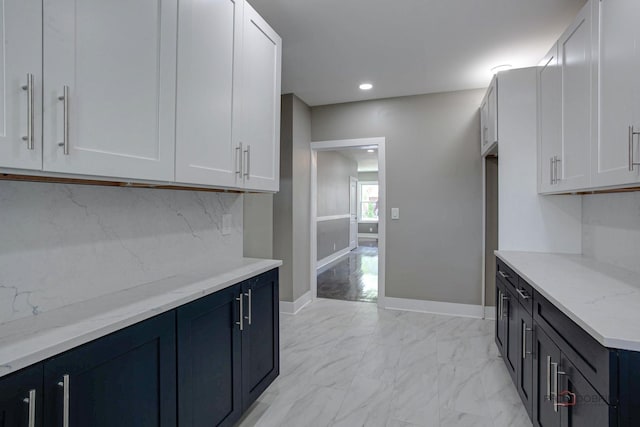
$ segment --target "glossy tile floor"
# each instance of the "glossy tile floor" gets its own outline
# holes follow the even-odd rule
[[[252,426],[342,426],[346,427],[375,426],[387,427],[440,426],[507,427],[532,426],[493,341],[493,321],[378,309],[377,305],[324,299],[319,299],[295,315],[281,315],[281,374],[252,407],[239,425],[243,427]]]
[[[317,281],[318,297],[352,301],[376,302],[378,289],[378,241],[371,239],[360,239],[358,248],[354,249],[337,263],[319,270]]]

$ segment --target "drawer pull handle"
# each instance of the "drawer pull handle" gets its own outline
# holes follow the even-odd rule
[[[503,271],[499,270],[498,269],[498,273],[503,279],[507,279],[511,278],[511,276],[507,274],[506,275]]]
[[[28,427],[35,427],[36,402],[36,391],[37,390],[33,389],[29,391],[29,396],[23,400],[26,403],[28,403]]]
[[[63,377],[63,381],[59,382],[58,385],[63,388],[63,427],[69,427],[69,421],[70,417],[69,408],[69,374],[64,374]]]
[[[526,300],[530,299],[531,298],[524,290],[524,289],[517,288],[516,291],[520,296],[522,298]]]

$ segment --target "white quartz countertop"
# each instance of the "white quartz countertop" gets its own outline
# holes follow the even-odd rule
[[[505,251],[496,251],[495,254],[546,298],[605,347],[636,351],[640,351],[640,274],[636,273],[578,255],[570,255]]]
[[[0,324],[0,377],[61,353],[65,351],[177,307],[282,265],[282,261],[260,259],[238,258],[176,275],[46,312],[37,315]]]

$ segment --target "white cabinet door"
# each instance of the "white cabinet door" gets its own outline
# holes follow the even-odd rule
[[[44,169],[48,171],[125,178],[170,181],[174,180],[177,0],[151,0],[139,1],[117,0],[44,0],[44,132],[43,151]],[[60,100],[66,87],[68,87],[68,98]],[[66,141],[67,147],[58,145]],[[65,133],[65,122],[69,129]],[[66,103],[68,114],[64,113]]]
[[[234,117],[239,118],[238,79],[234,79],[234,69],[240,65],[242,26],[242,0],[201,1],[197,0],[181,0],[179,7],[178,68],[176,140],[176,182],[230,187],[242,186],[242,176],[240,168],[241,152],[234,147],[233,129]]]
[[[596,93],[592,93],[593,79],[592,70],[594,66],[592,59],[592,10],[594,3],[590,1],[580,12],[573,23],[561,37],[558,43],[558,58],[562,72],[562,109],[561,113],[562,125],[562,142],[561,151],[557,153],[556,164],[556,178],[558,190],[565,191],[583,189],[589,186],[589,153],[592,130],[592,100]]]
[[[538,153],[539,193],[547,193],[557,190],[555,161],[561,150],[562,128],[562,74],[557,57],[558,50],[556,44],[542,61],[538,71]]]
[[[638,171],[640,167],[631,168],[630,161],[640,162],[640,158],[637,135],[634,139],[633,144],[636,159],[630,159],[630,127],[634,126],[637,131],[640,127],[640,111],[638,107],[640,82],[640,29],[638,25],[640,21],[640,2],[636,0],[599,1],[600,15],[599,74],[599,90],[598,119],[599,123],[598,136],[592,145],[591,179],[593,187],[619,185],[637,182],[640,176]]]
[[[249,4],[245,2],[244,14],[242,56],[243,60],[242,69],[241,93],[242,115],[240,123],[239,143],[243,144],[243,173],[245,180],[245,189],[267,191],[278,191],[279,185],[280,107],[281,67],[282,40],[278,35],[257,13]]]
[[[488,103],[486,97],[485,97],[482,102],[480,109],[481,134],[481,154],[485,154],[484,153],[488,144],[488,133],[489,129],[488,124]]]
[[[42,94],[42,8],[40,0],[0,0],[0,153],[0,167],[40,170],[42,166],[41,116]]]
[[[498,83],[498,79],[496,74],[493,78],[487,93],[487,105],[488,129],[488,143],[490,147],[499,140],[498,129],[498,103],[497,99]]]

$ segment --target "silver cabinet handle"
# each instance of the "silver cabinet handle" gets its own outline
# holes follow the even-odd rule
[[[57,145],[63,147],[63,151],[64,155],[69,155],[69,86],[64,85],[63,88],[63,95],[58,97],[59,101],[63,101],[63,141]]]
[[[239,326],[240,331],[244,331],[244,324],[243,303],[243,293],[240,293],[238,298],[235,300],[239,302],[239,321],[235,323]]]
[[[550,184],[553,185],[554,183],[554,159],[552,156],[550,159]]]
[[[640,135],[640,132],[636,131],[635,132],[634,126],[629,126],[629,142],[628,140],[629,146],[629,171],[633,172],[635,168],[635,166],[640,166],[640,163],[636,162],[634,162],[634,149],[633,145],[634,141],[634,136]]]
[[[245,164],[246,166],[246,170],[244,174],[247,180],[250,180],[250,145],[247,145],[246,150],[244,151],[246,158]]]
[[[235,147],[236,155],[236,163],[237,167],[235,173],[241,177],[242,177],[243,159],[242,143],[240,142],[236,148]]]
[[[559,163],[563,162],[556,156],[554,156],[554,172],[555,176],[554,183],[557,184],[560,182],[561,178],[559,178],[558,169],[558,163]]]
[[[546,399],[551,400],[551,377],[552,360],[551,356],[547,356],[547,365],[546,386]]]
[[[248,321],[249,326],[250,325],[252,324],[252,289],[250,288],[247,293],[243,294],[248,297],[248,316],[245,316],[245,320],[246,318]]]
[[[508,304],[509,300],[509,296],[503,294],[502,297],[503,305],[502,307],[501,318],[504,318],[505,316],[504,303],[505,300]],[[506,316],[508,316],[508,305],[507,308],[506,312],[507,312]]]
[[[532,352],[527,352],[526,345],[526,334],[527,332],[531,332],[534,330],[531,328],[527,328],[526,322],[525,324],[523,321],[522,326],[522,331],[521,335],[522,341],[522,359],[526,359],[526,355],[528,354],[532,354]]]
[[[504,271],[499,270],[498,269],[498,274],[504,279],[508,279],[511,277],[503,272]]]
[[[27,142],[27,150],[34,150],[34,118],[33,114],[34,114],[33,104],[34,100],[33,87],[33,74],[27,72],[27,81],[26,85],[21,88],[27,92],[27,132],[26,136],[23,136],[22,139]]]
[[[516,291],[520,296],[520,297],[526,300],[530,299],[531,298],[523,289],[517,288],[516,287]]]
[[[36,405],[36,391],[37,390],[33,389],[29,391],[29,396],[23,400],[26,403],[28,403],[28,427],[35,427]]]
[[[69,374],[65,374],[63,377],[63,381],[59,382],[58,385],[63,388],[63,427],[69,427],[69,420],[70,416],[69,409],[69,386],[70,388],[69,379]]]
[[[497,314],[498,319],[501,319],[503,317],[502,312],[503,312],[502,305],[502,291],[500,290],[498,290],[498,316]]]
[[[555,412],[558,412],[558,408],[563,405],[559,404],[558,400],[558,396],[559,392],[558,393],[559,376],[561,375],[565,375],[566,373],[559,370],[559,368],[558,363],[552,363],[554,382],[554,395],[553,393],[554,398],[553,403]]]

